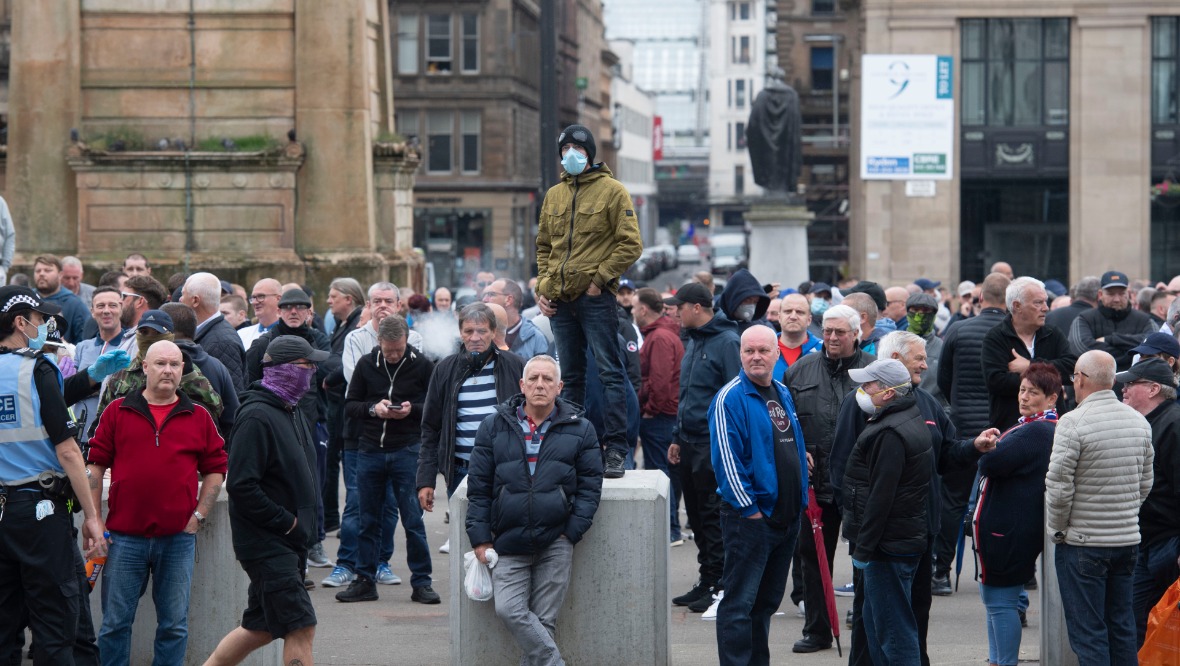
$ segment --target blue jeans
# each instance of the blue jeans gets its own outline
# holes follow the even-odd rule
[[[407,563],[412,574],[411,585],[417,588],[431,585],[432,566],[421,509],[418,501],[415,482],[420,445],[417,444],[394,451],[360,451],[357,460],[356,480],[359,494],[361,527],[359,542],[358,574],[371,580],[375,578],[379,543],[387,533],[391,540],[397,521],[392,528],[386,529],[381,520],[389,504],[388,495],[392,492],[402,519],[407,545]]]
[[[604,391],[606,404],[619,408],[626,404],[624,371],[618,348],[619,322],[616,298],[611,292],[605,291],[598,296],[583,294],[572,301],[555,301],[556,312],[551,321],[564,383],[563,398],[581,406],[586,402],[586,350],[588,346],[596,362]],[[625,456],[627,452],[627,414],[623,408],[604,409],[605,432],[601,440],[608,450],[612,449]]]
[[[877,666],[907,666],[920,663],[920,653],[917,623],[911,604],[912,585],[920,558],[914,557],[903,561],[877,560],[869,562],[867,568],[862,570],[865,593],[862,614],[870,656]]]
[[[679,522],[680,484],[680,476],[669,468],[667,452],[672,439],[672,431],[676,421],[676,415],[657,415],[640,420],[640,438],[643,451],[644,465],[645,469],[658,469],[670,478],[670,537],[673,541],[681,539],[681,527]]]
[[[145,593],[150,575],[152,582],[152,597],[156,608],[157,624],[154,643],[154,666],[184,664],[188,634],[188,612],[195,553],[196,535],[182,532],[171,536],[149,538],[113,532],[107,561],[102,573],[102,623],[98,639],[98,646],[103,666],[124,665],[130,663],[131,631],[140,597]]]
[[[1149,544],[1140,544],[1133,576],[1133,600],[1137,637],[1137,646],[1141,647],[1144,641],[1148,617],[1151,611],[1171,585],[1180,575],[1180,569],[1177,565],[1177,558],[1180,553],[1180,537],[1172,537],[1167,539],[1161,539]]]
[[[345,506],[342,514],[339,535],[340,543],[337,553],[336,565],[355,573],[357,569],[360,530],[361,526],[359,494],[357,490],[357,462],[358,450],[342,450],[342,462],[346,494]],[[388,492],[382,521],[381,562],[389,562],[394,550],[393,537],[398,517],[396,501],[391,487]]]
[[[785,529],[770,526],[765,518],[753,519],[744,518],[724,500],[721,504],[720,515],[724,552],[724,569],[722,584],[725,595],[718,607],[716,623],[719,663],[723,665],[768,665],[770,657],[768,642],[770,623],[783,598],[800,525],[798,517]]]
[[[1018,663],[1022,629],[1018,613],[1023,585],[1001,587],[982,584],[979,586],[981,599],[985,607],[989,650],[988,662],[1002,666],[1014,666]]]
[[[1138,664],[1132,598],[1132,580],[1138,546],[1110,547],[1086,547],[1058,544],[1055,551],[1055,562],[1070,644],[1078,658],[1079,666],[1134,666]]]
[[[447,483],[447,496],[449,500],[462,482],[466,477],[468,472],[468,468],[465,463],[461,465],[459,460],[457,459],[454,466],[450,480]]]

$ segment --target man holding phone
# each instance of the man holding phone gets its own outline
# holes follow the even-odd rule
[[[397,584],[401,581],[378,556],[387,490],[391,484],[406,534],[407,561],[411,572],[412,600],[423,604],[439,604],[440,596],[432,590],[432,564],[415,483],[421,440],[420,433],[422,409],[434,364],[407,344],[409,329],[401,315],[390,314],[380,322],[377,333],[378,346],[358,361],[348,386],[345,415],[361,423],[356,473],[361,515],[357,578],[335,597],[342,602],[372,601],[378,599],[375,583]]]

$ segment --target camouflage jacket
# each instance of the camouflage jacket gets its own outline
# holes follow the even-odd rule
[[[141,361],[136,359],[125,369],[110,375],[103,390],[92,427],[91,436],[107,406],[116,399],[134,392],[142,391],[146,386],[146,376],[142,368]],[[219,419],[223,408],[222,400],[207,378],[194,364],[192,370],[181,378],[180,390],[194,402],[206,408],[216,423]]]

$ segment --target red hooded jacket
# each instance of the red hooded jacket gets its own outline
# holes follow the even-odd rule
[[[641,414],[645,416],[661,415],[676,416],[678,407],[681,362],[684,355],[684,347],[679,335],[679,323],[666,316],[661,316],[651,324],[640,329],[644,337],[640,352],[640,359],[643,382],[638,396]]]

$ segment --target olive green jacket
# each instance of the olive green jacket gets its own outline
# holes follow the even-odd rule
[[[643,248],[635,211],[628,192],[605,164],[600,163],[590,171],[575,177],[564,172],[561,182],[550,189],[542,203],[536,242],[538,274],[537,292],[550,300],[572,301],[582,295],[592,282],[604,291],[617,292],[619,278],[639,257]]]
[[[146,387],[146,376],[139,359],[133,359],[129,367],[112,374],[108,380],[102,394],[92,428],[96,429],[101,414],[111,402],[130,393],[143,391]],[[222,399],[205,376],[194,364],[192,371],[182,376],[179,389],[194,402],[206,408],[215,422],[219,420],[223,407]]]

